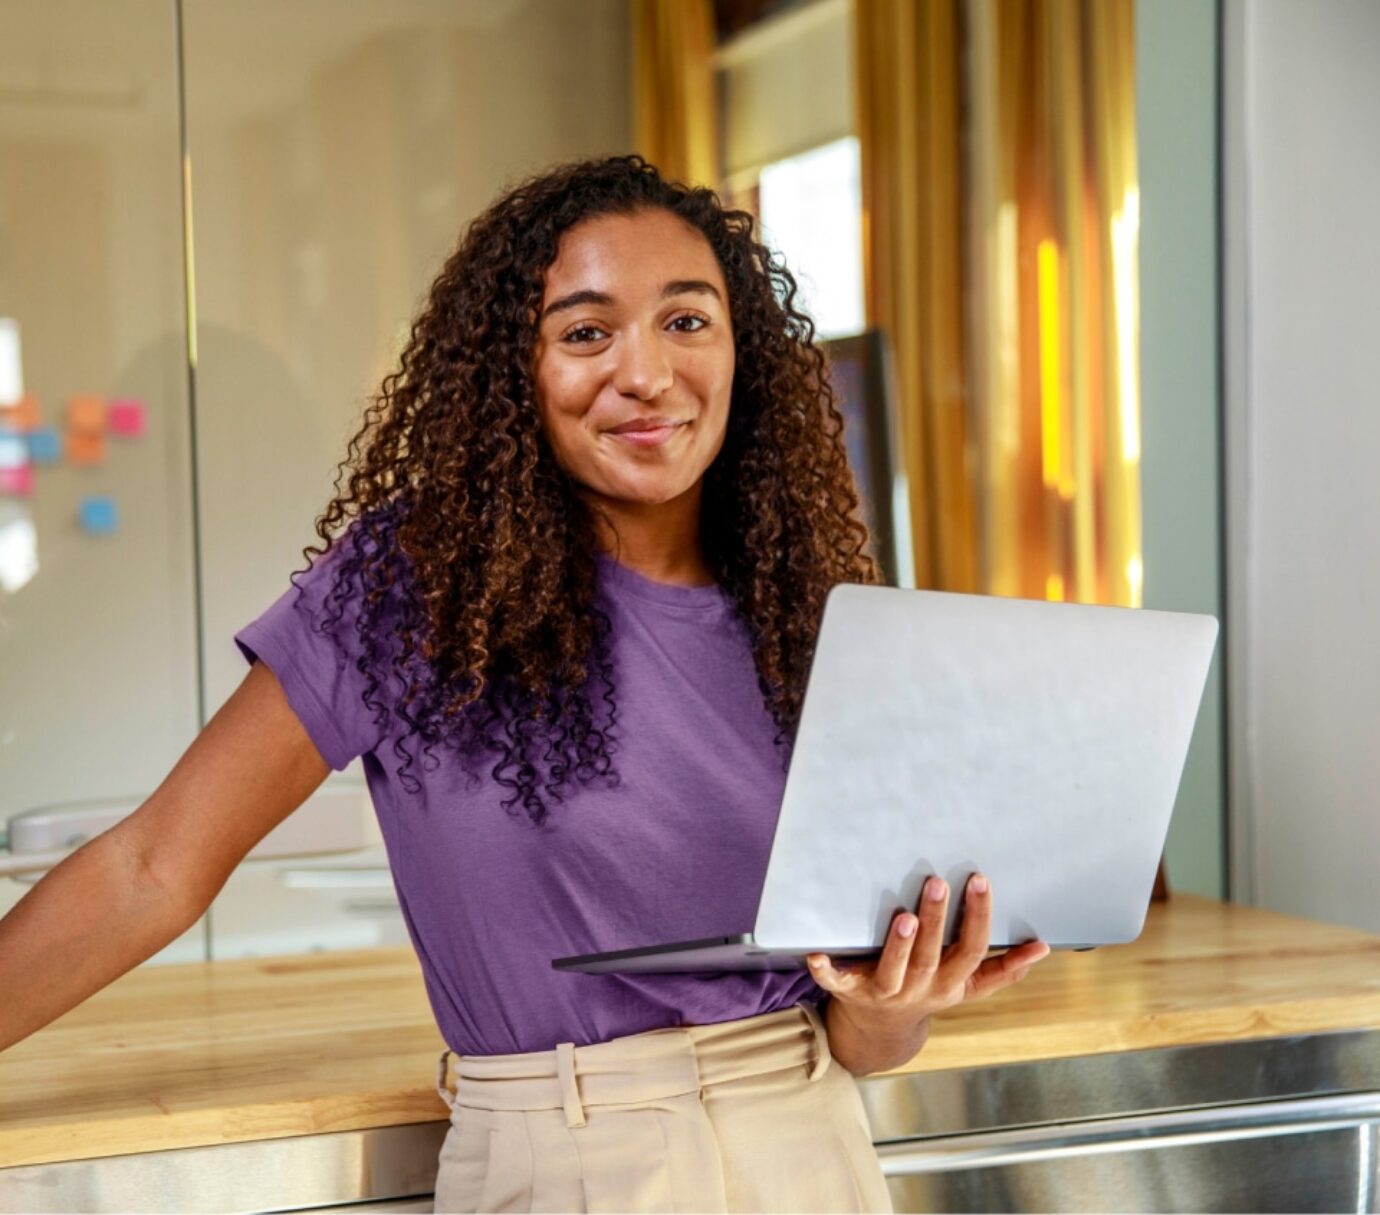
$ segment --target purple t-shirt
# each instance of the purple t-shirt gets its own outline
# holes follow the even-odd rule
[[[571,783],[547,806],[556,830],[535,830],[519,806],[510,814],[499,804],[511,792],[487,775],[493,761],[466,767],[453,749],[436,743],[426,764],[418,735],[407,740],[419,793],[398,783],[392,741],[407,731],[395,713],[382,728],[362,700],[366,680],[292,603],[300,595],[313,616],[320,612],[344,546],[337,542],[257,619],[234,635],[247,660],[261,659],[275,672],[295,712],[327,762],[338,771],[361,755],[405,922],[420,961],[433,1011],[446,1044],[463,1055],[549,1050],[562,1041],[583,1045],[662,1027],[713,1023],[775,1011],[826,995],[804,971],[595,976],[555,971],[551,958],[744,932],[752,926],[785,780],[773,719],[759,690],[746,628],[720,588],[671,586],[648,579],[604,556],[598,565],[601,600],[610,617],[618,717],[617,785]],[[355,647],[354,617],[348,607],[335,630],[341,643]]]

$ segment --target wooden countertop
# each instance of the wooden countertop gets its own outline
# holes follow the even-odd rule
[[[432,1019],[415,956],[408,947],[139,968],[0,1056],[0,1167],[439,1120],[447,1113],[433,1086],[441,1039]],[[1128,1050],[1380,1026],[1380,936],[1184,895],[1152,907],[1142,937],[1133,944],[1047,958],[1018,987],[939,1016],[927,1047],[899,1072],[936,1070]]]

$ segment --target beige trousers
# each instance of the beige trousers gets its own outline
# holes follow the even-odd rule
[[[446,1084],[448,1050],[441,1054],[437,1090],[451,1109],[451,1125],[441,1150],[434,1209],[439,1212],[733,1212],[764,1211],[889,1212],[893,1209],[854,1076],[831,1059],[825,1029],[813,1005],[803,1002],[790,1009],[717,1024],[659,1029],[586,1046],[563,1043],[549,1051],[489,1056],[457,1056],[454,1095]]]

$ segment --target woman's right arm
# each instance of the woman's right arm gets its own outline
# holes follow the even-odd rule
[[[132,814],[67,857],[34,885],[0,923],[0,1052],[49,1023],[176,939],[202,915],[242,858],[322,783],[331,770],[293,711],[277,678],[263,662],[255,661],[242,682],[189,747],[157,790]]]

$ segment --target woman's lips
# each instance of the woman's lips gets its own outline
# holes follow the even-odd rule
[[[613,438],[639,448],[657,447],[665,443],[686,425],[685,422],[642,429],[606,432]]]

